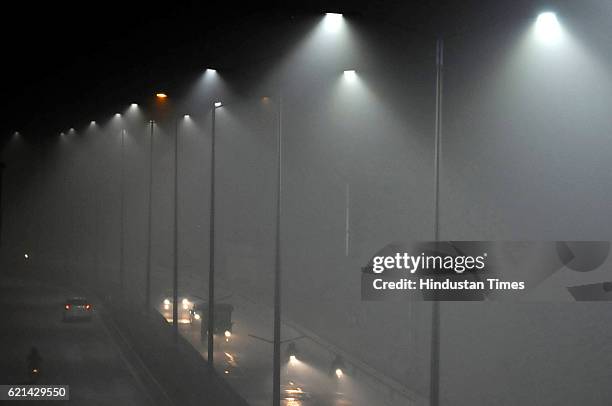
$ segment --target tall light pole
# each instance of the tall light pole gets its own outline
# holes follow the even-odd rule
[[[146,264],[145,289],[145,311],[148,315],[151,305],[150,295],[151,285],[151,253],[152,237],[151,233],[152,229],[152,197],[153,175],[153,158],[154,136],[154,121],[151,119],[150,124],[149,153],[148,194],[147,221],[147,241]]]
[[[120,294],[121,301],[125,298],[125,280],[124,257],[125,229],[124,221],[125,223],[125,176],[125,140],[126,130],[122,128],[121,133],[121,170],[120,191],[121,195],[120,200],[120,247],[119,270]]]
[[[178,121],[178,117],[174,116],[174,185],[173,228],[173,246],[172,253],[173,261],[172,288],[173,292],[172,297],[173,297],[172,304],[173,308],[172,313],[172,321],[173,337],[175,344],[178,342],[178,336],[179,332],[178,325],[179,321],[178,316],[178,175],[179,153],[179,145],[178,140],[179,136]],[[160,92],[155,95],[160,107],[165,106],[168,98],[167,94]],[[151,150],[153,143],[153,121],[151,124]],[[148,278],[150,278],[150,269],[147,269]],[[149,192],[151,193],[152,182],[150,186]],[[150,167],[151,175],[153,169]],[[149,151],[152,157],[152,150]],[[149,164],[152,165],[152,158]],[[151,183],[152,177],[149,178]],[[148,267],[151,266],[149,262]],[[150,228],[150,219],[149,226]]]
[[[274,279],[274,321],[273,366],[273,406],[280,406],[281,397],[280,392],[281,369],[280,365],[281,359],[281,263],[281,226],[282,164],[282,95],[279,94],[278,106],[277,133],[277,187],[276,204],[275,227],[275,256]]]
[[[442,127],[442,113],[443,91],[444,44],[442,39],[438,39],[436,43],[436,69],[435,100],[434,169],[434,241],[439,241],[439,206],[440,172],[441,145]],[[440,346],[440,304],[437,297],[434,297],[432,305],[430,356],[430,406],[439,406],[439,382],[440,374],[439,370]]]
[[[215,217],[215,168],[216,146],[216,109],[222,106],[222,103],[217,101],[213,105],[211,116],[211,142],[210,195],[209,218],[209,281],[208,304],[208,313],[207,350],[208,362],[210,369],[214,368],[214,324],[215,292],[214,288],[215,284]]]
[[[174,217],[173,244],[173,324],[173,336],[176,344],[178,341],[178,322],[179,324],[178,315],[178,157],[179,153],[178,150],[179,146],[178,141],[179,136],[178,131],[178,118],[175,118],[174,125],[175,126],[174,131],[174,150],[175,154],[174,159]]]

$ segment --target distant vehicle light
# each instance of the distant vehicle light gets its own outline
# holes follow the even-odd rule
[[[170,305],[171,303],[169,299],[164,299],[163,304],[166,305]]]
[[[66,310],[70,310],[70,306],[71,308],[70,304],[66,304],[65,307]]]
[[[232,333],[228,330],[227,329],[224,333],[224,334],[226,338],[230,338],[232,335]]]

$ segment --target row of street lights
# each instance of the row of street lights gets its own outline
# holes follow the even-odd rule
[[[273,386],[274,406],[280,406],[280,351],[282,266],[281,261],[282,173],[282,97],[277,100],[277,136],[275,240],[274,291],[274,368]],[[440,166],[442,143],[442,116],[443,96],[444,44],[443,39],[438,39],[436,46],[435,126],[434,143],[434,231],[434,240],[439,241],[439,212]],[[214,101],[211,110],[210,201],[209,216],[209,276],[208,309],[209,327],[214,324],[215,230],[215,173],[216,151],[216,110],[224,105],[219,101]],[[173,326],[176,338],[178,335],[178,173],[179,147],[178,118],[175,122],[174,159],[174,221],[173,244]],[[434,300],[432,310],[430,384],[430,405],[435,406],[439,405],[440,303]],[[147,311],[151,308],[151,248],[152,206],[154,121],[150,120],[147,219],[147,243],[145,304]],[[535,35],[544,45],[555,45],[562,36],[562,30],[555,14],[551,12],[544,12],[537,16],[535,27]],[[125,164],[125,141],[126,129],[121,132],[121,200],[120,259],[119,270],[121,295],[125,294],[124,256]],[[344,23],[342,15],[335,13],[327,13],[324,22],[325,29],[330,33],[338,32]],[[208,361],[211,368],[213,364],[214,335],[212,326],[208,331]],[[357,80],[356,70],[343,70],[343,77],[348,83]],[[156,94],[156,99],[163,104],[168,98],[167,94],[161,92]],[[189,119],[190,115],[184,114],[183,119]],[[216,73],[215,69],[207,69],[212,73]],[[119,112],[114,117],[122,117]],[[90,123],[95,126],[95,120]]]

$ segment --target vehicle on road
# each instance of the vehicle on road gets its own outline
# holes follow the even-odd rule
[[[232,332],[232,319],[233,305],[226,303],[216,303],[214,307],[214,334],[223,334],[227,342],[231,338]],[[201,328],[202,340],[207,336],[208,328],[208,303],[204,302],[199,305],[194,307],[193,312],[193,318],[201,321]]]
[[[93,305],[84,297],[69,297],[65,302],[64,306],[63,319],[64,321],[75,320],[91,320],[93,313]]]
[[[191,324],[199,318],[194,317],[193,309],[201,305],[204,301],[196,296],[188,295],[180,295],[178,298],[178,324]],[[173,299],[171,294],[168,295],[164,295],[160,305],[159,310],[168,323],[173,323]]]

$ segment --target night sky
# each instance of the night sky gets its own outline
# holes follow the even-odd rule
[[[32,4],[27,2],[18,3],[10,12],[5,12],[2,26],[5,78],[1,85],[6,106],[1,130],[5,137],[17,131],[27,134],[53,134],[71,127],[83,126],[92,119],[104,117],[131,102],[141,102],[159,89],[174,93],[198,76],[203,68],[211,66],[240,75],[240,71],[274,62],[299,38],[299,31],[309,26],[303,22],[327,12],[339,12],[370,25],[392,25],[401,30],[413,31],[423,38],[434,37],[439,33],[460,31],[468,27],[483,26],[504,20],[511,2],[513,14],[531,14],[538,2],[528,1],[508,2],[504,5],[498,2],[454,1],[394,1],[375,1],[255,2],[245,5],[238,2],[173,2],[162,6],[151,3],[100,2],[95,6],[81,2]]]

